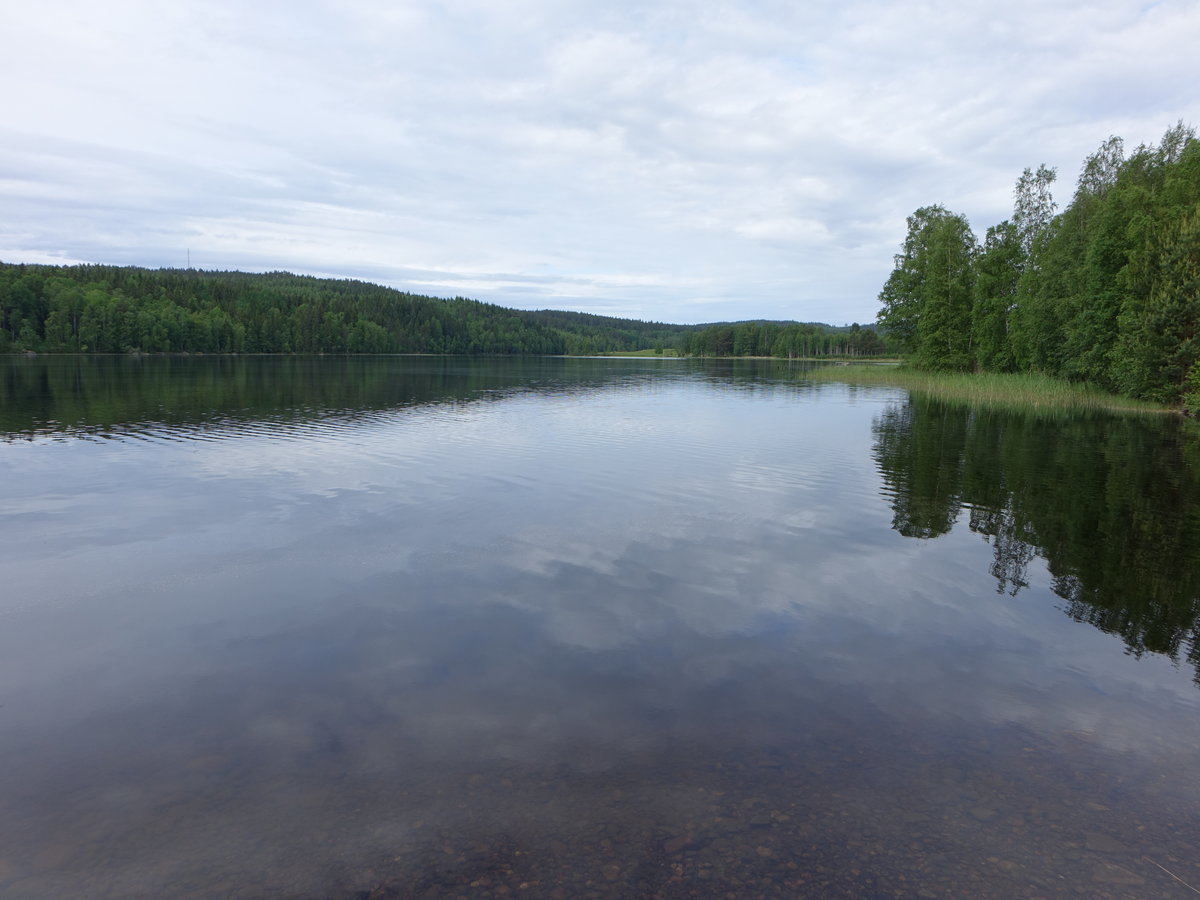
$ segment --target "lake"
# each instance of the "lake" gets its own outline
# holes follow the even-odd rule
[[[999,414],[910,397],[901,390],[809,382],[804,366],[780,362],[590,359],[37,357],[0,359],[0,895],[6,898],[795,897],[1189,897],[1200,884],[1200,641],[1200,435],[1177,416]]]

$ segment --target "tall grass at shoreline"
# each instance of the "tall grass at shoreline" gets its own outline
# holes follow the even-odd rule
[[[903,366],[877,365],[832,365],[813,370],[804,376],[814,381],[841,382],[849,384],[892,386],[939,398],[995,408],[1054,411],[1085,410],[1109,410],[1142,413],[1162,413],[1172,411],[1163,406],[1108,393],[1090,384],[1076,383],[1037,374],[1023,373],[944,373],[923,371]]]

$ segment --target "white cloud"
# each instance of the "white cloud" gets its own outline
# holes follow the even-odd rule
[[[362,277],[442,294],[462,292],[510,305],[594,309],[676,322],[765,316],[841,322],[870,320],[909,211],[938,201],[969,215],[979,231],[1007,215],[1013,183],[1023,167],[1044,162],[1058,167],[1063,199],[1084,156],[1115,132],[1132,144],[1153,141],[1177,119],[1199,123],[1200,9],[1189,0],[1033,3],[705,3],[457,2],[155,5],[128,0],[100,5],[60,1],[6,6],[0,24],[12,39],[0,64],[7,113],[0,129],[0,243],[7,261],[59,259],[180,266],[189,252],[200,266],[292,270]]]

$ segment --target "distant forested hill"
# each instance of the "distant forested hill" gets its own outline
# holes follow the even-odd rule
[[[438,299],[353,280],[324,279],[279,272],[262,274],[98,266],[50,266],[0,264],[0,352],[16,350],[59,352],[268,352],[492,354],[552,354],[652,348],[657,340],[674,345],[682,328],[570,313],[524,312],[463,298]]]
[[[679,348],[684,335],[706,327],[697,325],[677,325],[618,318],[570,311],[541,310],[516,312],[525,321],[545,326],[563,334],[568,353],[576,355],[658,348]]]
[[[724,323],[718,326],[666,324],[555,310],[519,311],[464,298],[439,299],[354,280],[326,279],[276,272],[262,274],[89,265],[53,266],[0,263],[0,352],[150,352],[529,354],[585,354],[666,348],[709,355],[729,355],[717,350],[707,351],[704,336],[710,328],[754,329],[796,327],[836,334],[829,326],[799,326],[795,323]]]
[[[189,270],[151,270],[134,267],[80,266],[61,267],[0,264],[0,350],[111,352],[305,352],[564,353],[563,335],[545,326],[523,320],[514,311],[466,299],[439,300],[353,280],[322,279],[279,272],[259,274]]]
[[[708,325],[684,335],[681,350],[685,355],[704,356],[771,356],[783,358],[809,358],[829,356],[873,357],[892,351],[886,340],[873,325],[861,326],[856,323],[850,326],[836,327],[820,323],[748,321]]]

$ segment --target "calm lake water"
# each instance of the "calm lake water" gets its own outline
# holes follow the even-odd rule
[[[13,358],[0,361],[0,890],[3,898],[796,897],[1192,897],[1200,882],[1200,647],[1200,435],[1176,418],[1006,416],[909,398],[903,391],[811,383],[796,365],[645,360]]]

